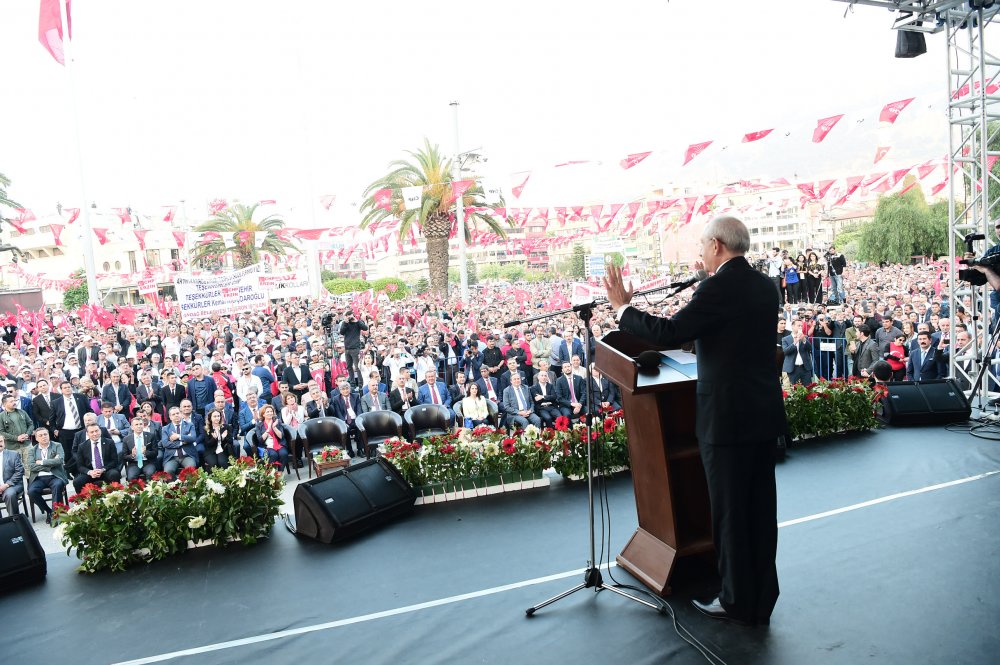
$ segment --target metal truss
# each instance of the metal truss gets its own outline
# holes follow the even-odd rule
[[[901,29],[931,33],[940,32],[950,25],[959,25],[974,13],[981,11],[988,23],[1000,10],[1000,3],[993,0],[833,0],[850,5],[849,10],[858,5],[878,7],[897,13],[892,29]],[[983,9],[982,5],[990,5]]]

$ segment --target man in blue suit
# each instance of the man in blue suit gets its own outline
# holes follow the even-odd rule
[[[193,425],[186,421],[182,420],[180,407],[172,407],[169,414],[170,423],[163,427],[161,438],[161,448],[163,452],[163,471],[175,477],[180,467],[192,468],[197,466],[196,457],[197,436]]]
[[[486,366],[481,366],[480,371],[481,377],[475,382],[479,387],[481,395],[499,405],[502,395],[499,390],[499,383],[498,379],[491,376],[489,370]]]
[[[131,408],[132,395],[127,385],[121,383],[121,374],[116,370],[111,373],[111,380],[109,384],[105,385],[102,391],[102,402],[108,402],[112,404],[114,413],[118,413],[123,415],[127,418],[130,414]]]
[[[348,425],[348,456],[353,457],[363,454],[361,443],[358,434],[356,419],[358,415],[362,413],[360,398],[351,391],[351,385],[345,381],[340,385],[338,393],[331,400],[330,404],[332,408],[334,417],[341,419]],[[357,440],[357,451],[355,451],[353,441]]]
[[[541,420],[534,409],[534,402],[529,390],[522,383],[522,378],[518,372],[511,376],[510,384],[503,392],[503,410],[507,417],[507,422],[518,428],[526,428],[530,423],[541,428]]]
[[[418,388],[418,399],[421,404],[439,404],[447,407],[451,412],[451,394],[445,383],[437,380],[437,373],[434,369],[426,371],[425,376],[426,382]]]
[[[564,363],[571,362],[573,356],[576,355],[580,358],[581,365],[586,365],[586,355],[581,341],[575,338],[574,333],[572,329],[566,329],[563,334],[563,341],[557,347],[554,357],[556,359],[555,366],[560,366]]]
[[[918,349],[910,355],[907,366],[907,377],[913,381],[924,381],[940,379],[947,377],[947,369],[942,361],[940,352],[931,345],[931,334],[926,331],[922,331],[917,335]]]
[[[812,351],[808,342],[805,338],[801,326],[796,325],[793,330],[793,334],[782,337],[781,342],[784,355],[782,371],[787,373],[790,385],[811,383],[813,378]]]
[[[217,391],[214,397],[214,401],[205,407],[203,416],[207,422],[208,413],[213,410],[220,410],[223,414],[223,424],[228,425],[235,425],[238,418],[232,405],[226,402],[225,396],[221,391]]]

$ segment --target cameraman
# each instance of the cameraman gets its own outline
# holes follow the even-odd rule
[[[347,318],[342,321],[339,327],[339,332],[345,347],[347,368],[350,382],[357,387],[361,385],[361,380],[359,376],[358,365],[362,347],[361,334],[368,331],[368,325],[363,321],[359,321],[352,311],[348,313]]]
[[[830,279],[829,300],[834,301],[838,304],[842,304],[846,298],[846,293],[844,288],[843,273],[847,264],[846,259],[842,253],[837,252],[836,247],[832,244],[827,250],[824,256],[826,260],[828,272]]]

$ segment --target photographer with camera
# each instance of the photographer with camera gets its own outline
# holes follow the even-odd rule
[[[847,265],[846,259],[842,253],[837,252],[836,247],[832,244],[827,250],[824,255],[826,261],[828,274],[830,279],[830,286],[828,295],[828,299],[831,303],[842,304],[846,298],[846,293],[843,280],[843,273]]]
[[[350,383],[356,387],[360,387],[362,379],[359,374],[359,362],[362,346],[361,336],[363,332],[368,332],[368,325],[362,321],[351,311],[338,327],[346,352],[346,361]]]

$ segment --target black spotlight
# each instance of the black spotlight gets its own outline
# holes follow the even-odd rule
[[[927,52],[925,36],[922,32],[918,32],[905,30],[897,30],[897,39],[895,53],[895,58],[914,58]]]

